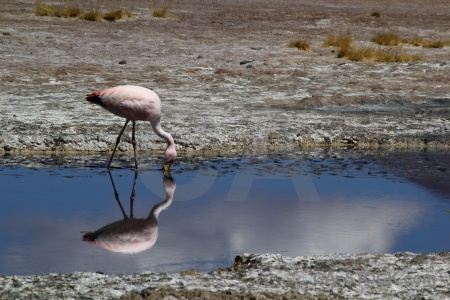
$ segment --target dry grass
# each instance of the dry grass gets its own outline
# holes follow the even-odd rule
[[[325,41],[321,44],[325,47],[342,47],[347,48],[352,46],[352,42],[353,40],[351,33],[349,31],[345,32],[342,31],[338,33],[329,33],[326,38]]]
[[[95,9],[87,12],[83,12],[83,13],[80,17],[80,19],[91,21],[101,21],[102,19],[102,15],[99,10],[100,9]]]
[[[108,21],[115,21],[120,19],[124,19],[128,18],[132,16],[132,13],[128,11],[120,10],[115,10],[117,11],[113,11],[105,13],[102,16],[102,18]]]
[[[440,48],[449,47],[450,45],[450,40],[446,40],[446,41],[441,39],[439,40],[425,40],[421,38],[419,38],[415,37],[417,38],[408,39],[407,42],[412,45],[417,46],[429,48]]]
[[[98,8],[88,11],[83,11],[75,6],[60,9],[55,6],[44,3],[37,1],[35,4],[35,15],[38,16],[61,17],[66,18],[77,18],[85,20],[94,21],[99,21],[103,20],[114,21],[127,18],[132,16],[131,12],[123,10],[119,10],[103,13],[102,14]]]
[[[405,52],[402,48],[398,47],[392,48],[393,47],[386,48],[366,46],[362,46],[358,47],[352,46],[353,47],[340,48],[338,52],[338,57],[346,58],[352,61],[363,61],[386,62],[403,62],[420,61],[422,58],[416,55],[411,55]]]
[[[311,51],[311,48],[308,42],[304,40],[299,39],[295,39],[297,40],[290,41],[287,46],[290,48],[296,48],[300,50],[309,51]]]
[[[421,57],[407,54],[402,48],[398,47],[393,48],[391,47],[355,46],[353,43],[353,39],[351,34],[349,31],[345,32],[342,31],[337,33],[329,33],[322,45],[327,47],[330,46],[337,47],[337,58],[344,58],[353,61],[364,61],[387,62],[399,62],[416,61],[421,60]],[[372,38],[372,41],[382,45],[397,45],[404,41],[398,35],[392,34],[378,34]]]
[[[416,46],[431,48],[441,48],[450,46],[450,40],[444,41],[446,40],[425,40],[421,38],[417,37],[409,39],[403,38],[397,34],[393,33],[381,33],[374,35],[371,39],[371,41],[380,45],[391,46],[396,46],[402,44],[410,44]]]
[[[406,43],[406,40],[402,38],[397,34],[393,33],[378,33],[371,38],[371,41],[380,45],[391,46],[396,46],[402,43]]]
[[[56,7],[52,5],[49,5],[45,3],[41,3],[40,1],[36,1],[35,6],[35,15],[38,16],[47,16],[54,17],[56,16],[58,11]]]
[[[172,4],[172,0],[168,0],[166,4],[159,8],[154,8],[152,14],[153,17],[162,18],[167,18],[168,12]],[[156,2],[158,1],[154,1],[153,4],[153,6],[159,6]]]
[[[376,48],[374,61],[385,62],[404,62],[419,61],[423,59],[420,56],[416,55],[411,55],[405,52],[402,48],[397,47],[395,48],[383,48],[377,49]]]
[[[56,16],[60,17],[69,18],[77,18],[81,16],[82,15],[82,11],[78,7],[72,6],[74,7],[70,7],[62,9],[58,11],[60,13]]]

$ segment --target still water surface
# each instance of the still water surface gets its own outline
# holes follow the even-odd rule
[[[69,273],[79,271],[114,273],[133,273],[147,271],[164,271],[168,272],[196,269],[205,271],[231,266],[235,256],[244,253],[278,253],[290,256],[336,253],[389,252],[409,251],[426,253],[450,250],[450,188],[446,189],[447,167],[439,162],[433,165],[431,175],[423,180],[414,180],[410,173],[419,173],[422,169],[392,169],[389,161],[364,157],[349,159],[326,157],[306,159],[292,156],[220,158],[205,160],[181,160],[172,169],[171,176],[164,176],[158,163],[143,165],[137,174],[130,168],[117,168],[108,172],[103,166],[104,156],[99,163],[87,167],[80,164],[50,164],[37,168],[23,164],[10,164],[6,159],[0,167],[0,274],[22,274]],[[113,223],[103,231],[103,236],[94,231]],[[131,205],[130,196],[135,187],[135,199]]]

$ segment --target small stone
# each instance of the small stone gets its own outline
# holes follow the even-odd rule
[[[128,63],[124,60],[122,60],[118,62],[120,63],[118,64],[124,65],[122,64],[126,64]]]
[[[240,65],[244,65],[252,62],[255,60],[244,60],[240,62]]]

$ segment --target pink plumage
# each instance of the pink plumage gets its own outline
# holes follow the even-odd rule
[[[109,168],[122,134],[127,124],[131,120],[133,125],[132,132],[132,141],[134,152],[136,170],[138,167],[137,162],[135,131],[135,121],[140,120],[150,122],[155,133],[162,138],[166,140],[167,146],[165,153],[164,169],[169,170],[171,165],[176,157],[175,143],[171,135],[163,130],[160,123],[161,117],[161,101],[157,94],[153,91],[144,87],[127,85],[113,87],[105,90],[96,91],[86,96],[86,102],[96,104],[101,106],[110,112],[127,120],[118,137],[107,168]]]

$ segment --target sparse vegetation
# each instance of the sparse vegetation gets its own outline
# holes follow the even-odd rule
[[[308,42],[304,40],[300,39],[296,39],[296,40],[291,41],[288,43],[288,47],[292,48],[296,48],[300,50],[309,51],[311,51],[311,48]]]
[[[353,46],[349,47],[340,48],[338,52],[338,57],[342,58],[346,58],[352,61],[364,61],[387,62],[402,62],[417,61],[421,60],[421,57],[416,55],[411,55],[405,52],[402,48],[398,47],[392,48],[391,47],[387,48],[367,46]]]
[[[35,4],[35,15],[38,16],[46,16],[55,17],[57,14],[57,9],[55,6],[49,5],[45,3],[40,3],[42,2],[38,1]]]
[[[375,35],[371,39],[371,41],[380,45],[391,46],[396,46],[402,44],[407,44],[424,47],[431,48],[441,48],[450,46],[450,40],[445,41],[443,40],[426,40],[417,37],[409,39],[403,38],[397,34],[393,33],[380,33]]]
[[[103,19],[110,21],[115,21],[121,19],[125,19],[132,16],[132,13],[128,11],[121,10],[117,10],[115,11],[109,12],[102,15]]]
[[[101,21],[102,19],[102,15],[98,9],[97,9],[86,12],[82,12],[84,13],[80,16],[80,19],[82,19],[90,21]]]
[[[66,8],[60,10],[58,15],[57,15],[58,17],[71,18],[76,18],[81,16],[82,14],[82,10],[77,7],[74,6]]]
[[[342,47],[347,48],[352,46],[352,39],[353,39],[351,34],[349,31],[345,32],[342,31],[338,33],[330,33],[328,34],[326,40],[321,44],[325,47]]]
[[[416,61],[421,60],[421,57],[414,55],[407,54],[403,49],[398,47],[394,48],[388,47],[390,48],[367,46],[357,46],[353,45],[353,38],[349,32],[342,32],[338,33],[329,33],[323,44],[325,46],[330,46],[337,47],[337,58],[345,58],[354,61],[365,61],[388,62],[397,62]],[[404,40],[394,34],[380,34],[372,38],[372,41],[382,45],[397,45]]]
[[[35,15],[38,16],[61,17],[66,18],[77,18],[92,21],[99,21],[103,20],[114,21],[127,18],[132,16],[131,12],[123,10],[109,11],[111,12],[101,13],[99,9],[94,9],[90,11],[83,11],[79,8],[75,6],[60,9],[55,6],[44,3],[37,1],[35,4]]]
[[[416,55],[411,55],[405,52],[402,48],[398,47],[394,48],[379,48],[375,50],[375,52],[374,61],[383,62],[404,62],[419,61],[423,59],[420,56]]]
[[[172,4],[172,0],[168,0],[166,4],[159,8],[154,8],[152,14],[153,17],[162,18],[167,18],[167,15],[170,8]],[[158,6],[158,5],[155,0],[153,3],[153,6]]]
[[[372,43],[373,42],[381,45],[390,46],[396,46],[402,43],[405,43],[405,39],[402,38],[398,35],[394,33],[380,33],[375,35],[371,38]]]
[[[370,16],[378,18],[382,17],[381,16],[381,12],[379,11],[374,11],[370,13]]]
[[[449,47],[450,45],[450,39],[445,41],[445,40],[440,39],[438,40],[425,40],[421,38],[419,38],[415,37],[417,38],[408,39],[407,42],[408,43],[415,46],[419,46],[429,48],[440,48]]]

